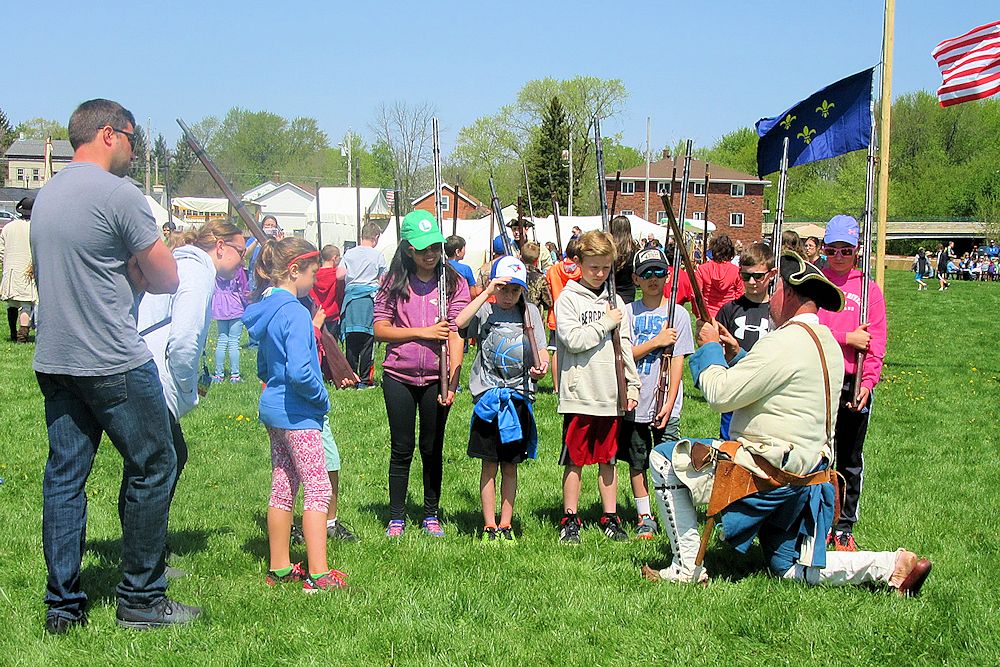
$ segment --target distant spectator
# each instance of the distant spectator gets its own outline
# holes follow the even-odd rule
[[[345,340],[347,360],[360,379],[357,388],[364,389],[374,386],[373,374],[374,340],[374,296],[388,267],[387,262],[381,251],[375,249],[382,231],[378,224],[369,222],[363,226],[360,245],[350,248],[345,252],[337,273],[338,278],[346,281],[341,318],[341,329]]]
[[[920,247],[918,250],[914,259],[913,268],[915,272],[915,277],[918,287],[918,291],[926,290],[927,286],[926,282],[922,279],[927,275],[929,264],[924,248]]]
[[[534,242],[528,242],[523,245],[521,258],[526,268],[526,295],[528,302],[533,303],[544,317],[546,312],[551,309],[552,303],[544,273],[539,270],[538,261],[540,253],[540,245]]]
[[[616,291],[626,305],[635,301],[636,287],[633,278],[634,270],[633,263],[634,257],[640,248],[633,237],[630,222],[627,216],[618,215],[611,219],[609,225],[615,248],[614,264]]]
[[[948,279],[949,273],[949,259],[948,252],[941,243],[938,244],[936,261],[937,265],[936,270],[939,283],[939,291],[944,291],[951,285]]]
[[[733,244],[728,234],[721,234],[712,239],[710,246],[712,260],[699,265],[696,271],[696,279],[699,287],[704,297],[709,316],[714,318],[719,309],[725,304],[738,298],[744,294],[744,285],[740,275],[739,268],[731,263],[736,253]]]
[[[32,269],[32,259],[30,243],[30,216],[35,197],[26,197],[17,202],[16,211],[21,217],[6,224],[0,232],[0,262],[3,272],[0,281],[0,300],[7,303],[11,342],[28,343],[37,295]]]
[[[310,297],[314,305],[324,310],[324,317],[323,328],[337,340],[341,339],[341,306],[344,294],[344,281],[338,277],[338,270],[341,259],[341,252],[338,246],[329,243],[321,249],[321,264],[317,272],[314,284],[310,293]]]
[[[550,241],[546,242],[545,246],[549,253],[550,257],[550,261],[552,265],[558,262],[560,258],[556,244]]]
[[[466,254],[466,241],[463,237],[456,235],[452,235],[447,238],[445,244],[445,253],[449,263],[468,284],[472,298],[478,297],[479,291],[475,275],[472,268],[463,262]]]
[[[781,240],[782,251],[786,250],[790,250],[795,252],[801,256],[806,254],[801,240],[798,234],[792,230],[783,230]]]
[[[817,237],[811,236],[806,238],[803,244],[805,254],[804,258],[818,268],[823,269],[827,264],[827,259],[821,254],[822,241]]]

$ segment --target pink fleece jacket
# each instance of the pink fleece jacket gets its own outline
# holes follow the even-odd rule
[[[844,354],[845,374],[852,375],[855,371],[857,350],[846,342],[846,334],[853,331],[860,325],[860,313],[862,282],[863,274],[854,268],[847,274],[838,274],[829,268],[825,268],[822,273],[843,291],[845,296],[845,308],[839,313],[824,310],[819,311],[820,322],[830,328],[835,338],[840,345]],[[868,351],[865,357],[861,385],[871,390],[879,382],[887,343],[887,325],[885,301],[883,294],[875,282],[871,280],[869,286],[868,329],[871,339]]]

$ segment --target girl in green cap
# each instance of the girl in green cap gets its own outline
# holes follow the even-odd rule
[[[400,537],[405,529],[405,508],[410,466],[418,438],[423,471],[424,495],[423,531],[435,537],[445,536],[438,517],[442,475],[442,455],[446,418],[459,382],[464,348],[454,319],[470,301],[469,285],[445,261],[443,250],[444,238],[434,217],[428,211],[416,210],[402,220],[399,245],[375,299],[374,332],[377,340],[387,343],[382,385],[390,429],[391,448],[389,470],[390,519],[386,532],[389,538]],[[448,341],[450,376],[445,400],[439,400],[439,357],[444,341]],[[438,278],[443,262],[446,276],[447,319],[438,321]],[[418,413],[420,430],[415,433]]]

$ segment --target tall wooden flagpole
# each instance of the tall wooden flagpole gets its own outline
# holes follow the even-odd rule
[[[893,56],[895,0],[886,0],[885,5],[880,106],[879,170],[878,189],[878,216],[876,262],[876,283],[884,290],[885,268],[885,253],[889,188],[890,128],[892,96],[892,60]]]

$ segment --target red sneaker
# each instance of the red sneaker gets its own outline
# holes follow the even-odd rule
[[[303,592],[308,593],[313,593],[332,590],[349,588],[346,579],[346,574],[337,570],[331,570],[328,572],[318,577],[310,576],[306,577],[303,583]]]
[[[273,571],[268,571],[265,582],[268,586],[274,586],[281,583],[291,583],[303,581],[307,578],[307,573],[300,563],[295,563],[291,565],[291,570],[288,574],[280,575]]]
[[[857,552],[858,548],[852,533],[848,532],[837,532],[835,539],[835,550],[845,552]]]

